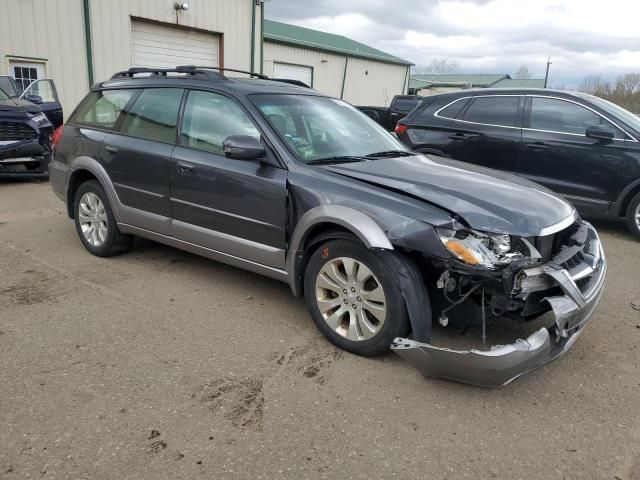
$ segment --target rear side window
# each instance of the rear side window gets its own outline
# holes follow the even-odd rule
[[[418,103],[416,99],[405,98],[403,99],[398,99],[393,102],[393,109],[403,112],[408,112],[415,108]]]
[[[192,91],[189,95],[185,106],[182,124],[181,137],[181,143],[187,146],[201,150],[217,153],[223,153],[222,145],[227,136],[238,135],[252,136],[260,139],[260,134],[245,111],[232,99],[216,93],[200,91]]]
[[[178,112],[184,89],[168,88],[145,89],[136,100],[134,104],[126,116],[121,128],[121,132],[135,137],[169,143],[175,143]]]
[[[486,97],[476,97],[463,114],[463,120],[476,123],[501,126],[516,126],[518,109],[520,101],[520,97],[516,96],[488,96]]]
[[[135,90],[106,90],[108,91],[93,92],[88,95],[83,101],[72,119],[74,123],[82,124],[104,128],[112,128],[115,124],[120,116],[124,108],[135,93]]]
[[[441,110],[438,114],[438,116],[450,119],[457,119],[460,113],[464,108],[468,102],[469,98],[464,98],[453,102]]]

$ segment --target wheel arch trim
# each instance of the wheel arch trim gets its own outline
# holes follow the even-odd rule
[[[321,205],[311,209],[304,214],[298,222],[292,234],[287,254],[286,267],[290,286],[294,295],[300,296],[302,291],[301,280],[301,271],[304,251],[303,247],[313,227],[322,224],[334,224],[351,232],[360,239],[367,248],[372,249],[394,250],[394,248],[382,227],[368,215],[358,210],[342,205]]]
[[[74,159],[69,166],[66,185],[67,199],[67,204],[69,211],[74,200],[70,194],[69,196],[72,181],[80,171],[87,171],[94,176],[105,191],[107,195],[114,215],[117,222],[121,222],[120,202],[116,192],[115,188],[103,166],[97,161],[90,157],[81,156]]]

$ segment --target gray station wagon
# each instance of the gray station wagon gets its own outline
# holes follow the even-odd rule
[[[250,74],[254,78],[230,78],[208,67],[177,67],[173,69],[129,69],[94,87],[73,113],[57,140],[50,172],[52,189],[66,204],[84,246],[92,254],[105,257],[125,251],[137,235],[287,282],[295,296],[304,296],[314,323],[332,343],[355,354],[372,356],[392,349],[429,377],[441,377],[483,386],[500,386],[566,352],[581,335],[602,294],[607,266],[599,237],[591,225],[581,220],[572,205],[538,185],[508,174],[431,155],[415,154],[364,114],[344,102],[303,87]],[[502,318],[517,325],[548,318],[547,322],[528,337],[503,345],[464,351],[432,345],[432,323],[487,326]]]

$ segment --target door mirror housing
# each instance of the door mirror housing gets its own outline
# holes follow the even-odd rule
[[[33,94],[30,94],[25,96],[25,99],[30,102],[36,104],[41,104],[43,103],[43,99],[41,96]]]
[[[603,141],[612,141],[615,136],[615,132],[605,125],[593,125],[586,129],[586,137],[597,139]]]
[[[226,138],[223,142],[223,150],[226,157],[241,160],[256,160],[266,156],[266,152],[264,147],[258,138],[252,136],[238,135],[234,135]]]

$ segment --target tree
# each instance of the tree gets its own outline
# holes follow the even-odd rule
[[[640,73],[628,73],[618,77],[613,81],[605,81],[600,76],[591,76],[585,77],[579,86],[577,90],[606,99],[634,113],[640,113]]]
[[[458,63],[454,60],[449,59],[445,58],[438,58],[436,57],[427,65],[420,66],[416,68],[417,73],[426,74],[446,74],[455,73],[458,68]]]
[[[529,70],[526,66],[521,66],[516,72],[514,75],[515,80],[516,79],[530,79],[532,76]]]

